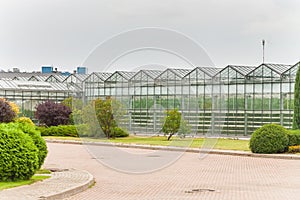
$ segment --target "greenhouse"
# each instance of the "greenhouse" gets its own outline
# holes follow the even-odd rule
[[[19,105],[21,114],[33,118],[33,113],[37,104],[44,101],[49,100],[60,102],[71,96],[81,99],[85,104],[97,98],[111,97],[121,103],[123,111],[122,120],[118,123],[130,132],[138,134],[160,134],[166,110],[177,109],[181,112],[182,118],[190,128],[192,132],[198,135],[202,135],[208,132],[229,135],[247,135],[252,134],[254,130],[267,123],[275,123],[280,124],[287,128],[291,128],[292,124],[294,88],[296,74],[300,63],[293,65],[271,64],[264,63],[258,66],[243,66],[229,65],[224,68],[206,67],[199,67],[192,69],[177,69],[169,68],[165,70],[142,70],[135,72],[117,71],[113,73],[101,72],[94,72],[88,75],[84,74],[73,74],[65,76],[59,74],[23,73],[16,74],[8,73],[0,73],[0,96]]]
[[[66,98],[71,96],[75,94],[78,96],[82,96],[82,92],[76,88],[63,83],[52,83],[40,81],[36,81],[4,80],[0,80],[0,97],[4,98],[10,101],[14,102],[19,106],[21,114],[22,115],[29,117],[33,119],[34,117],[34,113],[36,105],[47,100],[51,100],[57,102],[61,102]]]
[[[292,124],[293,106],[293,91],[296,73],[300,63],[293,65],[271,64],[262,64],[258,66],[240,66],[230,65],[222,69],[211,67],[198,67],[194,69],[167,69],[163,71],[149,70],[141,70],[137,72],[125,72],[117,71],[109,76],[109,74],[100,72],[92,74],[84,80],[84,88],[85,100],[88,101],[98,98],[104,98],[110,96],[121,102],[127,114],[124,121],[124,125],[131,133],[160,133],[162,125],[162,119],[166,110],[177,108],[181,112],[183,120],[187,121],[193,132],[200,135],[212,131],[214,127],[219,129],[221,134],[248,135],[264,124],[271,123],[281,124],[287,128],[291,128]]]

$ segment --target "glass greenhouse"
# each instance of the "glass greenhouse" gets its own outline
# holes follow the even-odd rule
[[[125,72],[117,71],[113,74],[101,73],[94,73],[85,79],[83,88],[84,92],[85,100],[89,101],[96,98],[103,98],[110,96],[120,101],[127,112],[126,119],[124,125],[131,133],[160,133],[165,110],[177,108],[182,114],[183,118],[190,126],[193,132],[200,135],[204,134],[208,131],[213,131],[212,127],[220,128],[221,134],[248,135],[263,124],[272,123],[278,123],[290,129],[292,125],[293,105],[293,96],[295,77],[300,63],[293,65],[269,64],[262,64],[258,67],[252,66],[241,66],[229,65],[223,69],[211,67],[198,67],[194,69],[167,69],[163,71],[149,70],[141,70],[137,72]]]
[[[243,66],[229,65],[225,68],[205,67],[198,67],[194,69],[167,69],[163,71],[153,70],[142,70],[135,72],[117,71],[113,73],[97,72],[88,75],[76,74],[69,75],[68,77],[57,74],[30,74],[22,73],[14,75],[9,73],[0,73],[0,96],[16,103],[25,116],[33,117],[33,112],[37,104],[49,99],[59,103],[66,98],[71,96],[82,99],[86,103],[98,98],[105,98],[109,96],[119,101],[126,112],[121,126],[126,127],[131,133],[144,134],[160,133],[166,109],[177,109],[181,112],[183,120],[189,125],[193,133],[200,135],[207,133],[208,131],[217,132],[216,128],[220,130],[220,134],[233,135],[248,135],[263,124],[274,123],[280,124],[287,128],[291,128],[292,124],[294,88],[295,78],[300,62],[294,65],[270,64],[265,63],[258,66]]]
[[[34,112],[36,105],[47,100],[51,100],[57,102],[61,102],[66,98],[71,96],[75,94],[78,96],[82,96],[82,92],[76,88],[62,83],[52,83],[40,81],[36,81],[4,80],[0,80],[0,96],[8,100],[14,102],[19,106],[21,114],[30,118],[34,118]]]

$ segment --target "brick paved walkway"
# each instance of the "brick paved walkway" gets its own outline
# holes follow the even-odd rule
[[[31,185],[27,185],[19,187],[4,190],[0,191],[0,200],[25,200],[48,199],[56,199],[58,195],[59,197],[63,196],[65,197],[75,193],[75,192],[71,190],[73,188],[77,190],[79,189],[83,190],[89,185],[86,185],[90,180],[92,178],[90,174],[84,171],[80,170],[68,169],[70,170],[58,172],[54,172],[51,174],[51,178],[45,180]],[[69,191],[61,195],[60,194],[65,191]],[[80,187],[83,186],[84,188]]]
[[[96,185],[93,187],[68,199],[80,200],[109,199],[171,199],[220,199],[224,200],[269,199],[284,199],[295,200],[300,199],[300,160],[291,160],[264,158],[218,155],[208,155],[202,159],[198,159],[199,155],[195,153],[186,153],[178,160],[173,164],[166,168],[151,173],[141,174],[133,174],[123,173],[116,171],[104,166],[100,163],[88,153],[85,146],[81,145],[48,143],[49,153],[45,165],[46,167],[69,168],[75,168],[89,171],[96,178]],[[134,150],[138,153],[147,156],[147,150]],[[98,159],[110,159],[106,157],[101,158],[100,155],[96,155]],[[148,159],[157,159],[153,156]]]

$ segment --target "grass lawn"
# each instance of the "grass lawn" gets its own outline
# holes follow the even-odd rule
[[[229,150],[250,151],[249,146],[249,140],[226,139],[225,138],[213,139],[215,138],[210,139],[198,138],[190,139],[192,138],[181,139],[177,137],[173,137],[170,142],[163,136],[143,137],[135,136],[131,136],[123,138],[109,139],[110,140],[104,139],[99,139],[85,138],[85,139],[70,137],[62,137],[48,136],[43,137],[47,139],[72,140],[79,141],[83,140],[90,141],[111,142],[129,144],[143,144],[148,145],[171,146],[189,146],[195,148],[199,148],[203,146],[209,148],[213,147],[215,149]]]
[[[49,176],[44,176],[40,175],[38,176],[34,175],[31,179],[22,181],[6,182],[0,182],[0,190],[6,189],[14,187],[16,187],[24,185],[28,185],[36,182],[39,181],[49,178],[51,177]]]
[[[36,171],[35,174],[51,174],[51,171],[46,169],[40,169]]]

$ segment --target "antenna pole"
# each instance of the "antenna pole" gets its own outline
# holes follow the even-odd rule
[[[264,64],[265,56],[265,40],[263,38],[262,42],[263,52],[262,51],[263,55],[261,56],[263,56],[262,60]]]

